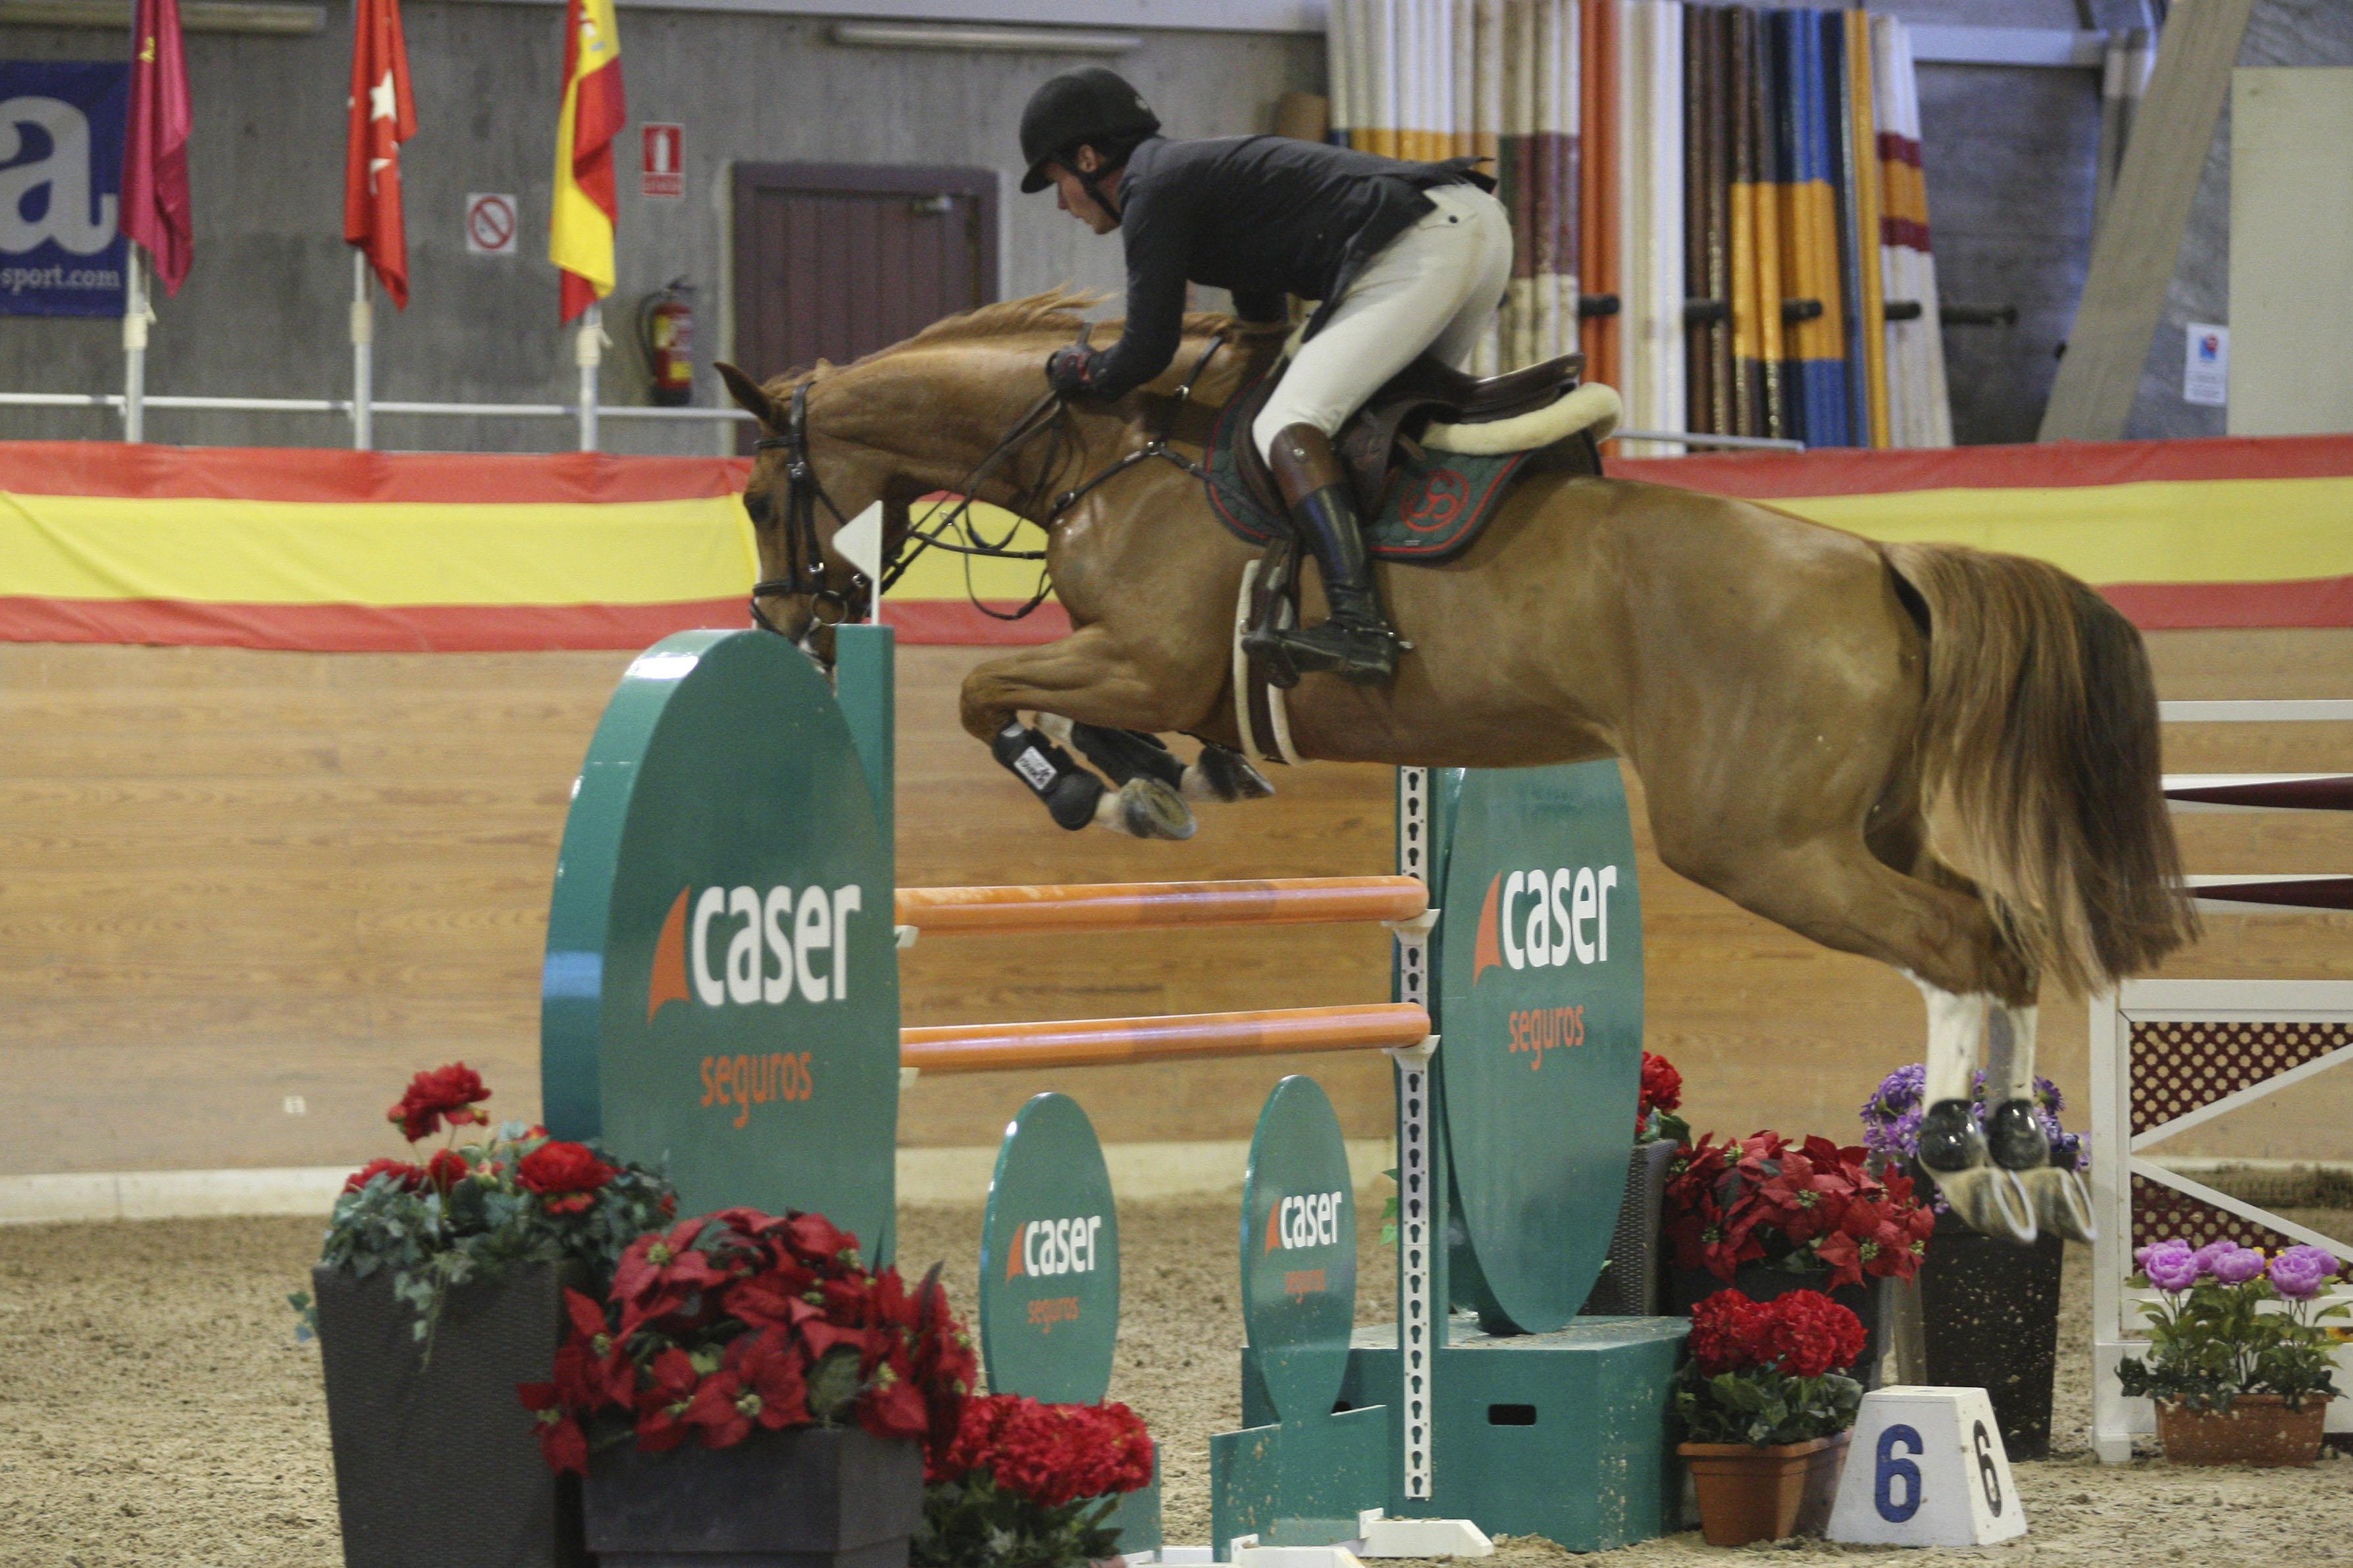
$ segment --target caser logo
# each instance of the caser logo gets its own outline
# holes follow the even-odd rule
[[[1282,1197],[1270,1212],[1263,1247],[1264,1253],[1336,1244],[1345,1215],[1345,1192],[1335,1191]]]
[[[1103,1218],[1098,1215],[1051,1220],[1033,1220],[1021,1223],[1015,1246],[1008,1249],[1006,1278],[1045,1277],[1093,1272],[1097,1266],[1097,1238]]]
[[[1489,968],[1529,969],[1608,962],[1609,894],[1620,883],[1617,866],[1497,873],[1482,902],[1473,959],[1473,985]]]
[[[849,990],[848,949],[849,918],[862,910],[862,890],[854,884],[833,889],[775,887],[763,891],[747,886],[681,889],[668,913],[657,942],[649,980],[647,1014],[649,1023],[668,1002],[698,1000],[705,1006],[784,1003],[796,994],[809,1003],[844,1000]]]

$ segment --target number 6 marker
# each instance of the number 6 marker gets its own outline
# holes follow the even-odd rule
[[[2024,1534],[2026,1526],[1989,1398],[1982,1389],[1900,1384],[1864,1395],[1827,1534],[1833,1542],[1904,1546],[1967,1546],[1989,1544]]]

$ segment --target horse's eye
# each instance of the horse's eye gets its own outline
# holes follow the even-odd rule
[[[746,493],[744,499],[744,504],[748,514],[755,524],[764,528],[771,524],[773,518],[773,502],[765,490],[756,493]]]

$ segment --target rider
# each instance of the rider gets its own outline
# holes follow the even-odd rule
[[[1284,320],[1286,294],[1322,301],[1290,366],[1253,424],[1251,435],[1288,506],[1294,527],[1320,564],[1332,613],[1321,626],[1249,638],[1283,686],[1306,670],[1331,671],[1364,685],[1392,677],[1399,645],[1380,607],[1356,506],[1331,438],[1371,394],[1425,351],[1461,369],[1503,298],[1511,268],[1511,223],[1472,157],[1433,163],[1403,163],[1332,145],[1269,135],[1199,140],[1164,139],[1157,119],[1131,84],[1109,69],[1092,66],[1054,77],[1032,96],[1020,122],[1025,193],[1057,185],[1060,205],[1099,235],[1122,230],[1128,277],[1124,335],[1105,351],[1071,344],[1049,358],[1048,380],[1061,394],[1116,400],[1166,371],[1179,346],[1188,282],[1229,289],[1238,316],[1255,322]]]

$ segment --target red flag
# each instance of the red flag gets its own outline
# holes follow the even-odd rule
[[[192,111],[177,0],[138,0],[134,26],[134,53],[121,202],[122,233],[147,249],[168,293],[175,294],[192,261],[193,228],[186,144],[192,127]]]
[[[417,124],[398,0],[357,0],[348,117],[344,238],[365,253],[375,275],[398,308],[405,308],[408,294],[399,146],[416,133]]]
[[[612,142],[627,122],[614,0],[567,0],[564,67],[565,87],[561,110],[551,231],[551,258],[561,269],[561,321],[567,323],[614,289],[614,234],[617,205]]]

